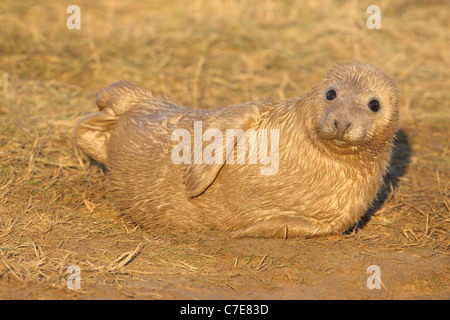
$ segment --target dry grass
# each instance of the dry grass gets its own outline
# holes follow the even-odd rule
[[[0,298],[281,298],[449,298],[449,236],[450,118],[446,97],[449,85],[449,36],[447,31],[448,5],[445,1],[381,1],[382,30],[367,30],[366,25],[368,1],[304,1],[301,6],[295,1],[252,0],[204,1],[113,1],[76,1],[81,8],[82,30],[67,30],[66,25],[68,2],[6,1],[0,3],[0,202]],[[150,87],[155,95],[166,96],[180,104],[212,108],[259,98],[285,98],[306,93],[324,72],[336,64],[354,58],[377,63],[395,76],[402,94],[401,105],[402,123],[392,169],[375,210],[356,230],[347,235],[305,240],[232,240],[213,231],[198,235],[143,232],[123,223],[105,196],[107,190],[102,169],[73,147],[71,128],[79,117],[95,110],[94,97],[100,88],[120,79],[126,79]],[[384,289],[372,291],[365,288],[366,268],[371,264],[380,265]],[[75,291],[66,290],[67,267],[74,264],[82,269],[82,289]]]

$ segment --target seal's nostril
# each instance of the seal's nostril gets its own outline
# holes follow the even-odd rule
[[[333,123],[333,128],[335,129],[336,133],[338,136],[342,136],[348,131],[352,124],[350,121],[342,121],[334,120]]]

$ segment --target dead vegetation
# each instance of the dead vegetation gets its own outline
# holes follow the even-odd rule
[[[0,298],[14,299],[69,298],[243,298],[449,298],[449,232],[450,120],[446,98],[448,86],[449,36],[445,29],[448,11],[446,2],[401,1],[380,3],[382,14],[382,30],[368,30],[365,25],[368,15],[366,2],[307,2],[238,0],[224,1],[153,1],[80,1],[82,30],[67,30],[66,25],[68,2],[6,1],[0,4],[0,221]],[[100,88],[120,79],[130,80],[151,88],[155,95],[166,96],[180,104],[214,108],[253,99],[290,97],[305,93],[318,78],[335,64],[354,58],[377,63],[396,77],[401,93],[401,127],[391,170],[378,202],[360,225],[346,235],[304,240],[233,240],[212,230],[199,235],[145,232],[123,223],[106,198],[105,170],[74,149],[71,128],[79,117],[95,110],[95,94]],[[367,290],[367,267],[373,264],[381,268],[382,290]],[[66,289],[67,269],[70,265],[81,267],[81,290]]]

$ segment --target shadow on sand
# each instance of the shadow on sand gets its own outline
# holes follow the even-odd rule
[[[406,134],[401,128],[396,134],[396,139],[394,144],[390,167],[388,172],[384,179],[384,182],[378,193],[377,198],[358,223],[355,229],[355,225],[346,232],[347,235],[353,232],[357,232],[361,229],[370,221],[372,217],[383,205],[388,198],[391,192],[391,185],[393,191],[398,187],[399,178],[403,176],[410,161],[411,148]]]

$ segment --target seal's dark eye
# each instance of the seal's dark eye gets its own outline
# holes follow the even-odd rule
[[[380,108],[379,102],[378,101],[374,99],[369,102],[368,106],[372,112],[378,112]]]
[[[333,100],[337,97],[336,91],[332,89],[330,90],[326,93],[326,97],[328,101]]]

